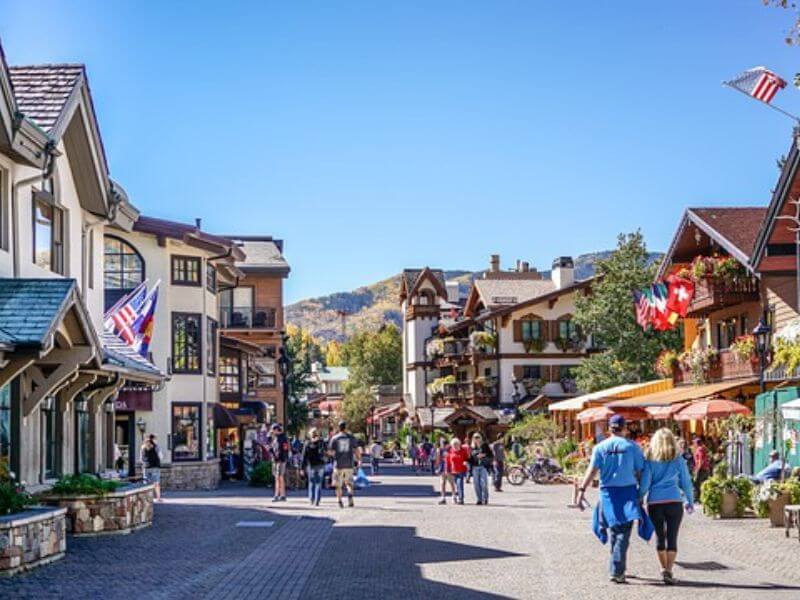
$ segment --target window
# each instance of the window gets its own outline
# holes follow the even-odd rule
[[[91,456],[92,440],[90,422],[90,415],[86,408],[85,402],[75,402],[76,452],[76,473],[90,473],[93,471],[91,463]]]
[[[523,320],[521,323],[521,333],[523,342],[541,340],[542,336],[542,320]]]
[[[63,212],[43,199],[35,197],[33,203],[33,261],[36,265],[60,274],[64,273],[63,264],[64,266]]]
[[[254,306],[254,288],[251,286],[243,286],[224,290],[220,295],[220,318],[223,328],[227,327],[234,328],[250,328],[253,326]]]
[[[250,371],[252,382],[250,386],[251,391],[257,388],[274,388],[276,385],[276,359],[268,357],[256,357],[252,359],[252,367]]]
[[[220,356],[219,361],[219,375],[220,393],[238,394],[240,391],[240,369],[238,357],[232,356]]]
[[[201,373],[201,315],[193,313],[172,313],[172,372],[177,373]]]
[[[0,387],[0,462],[11,469],[11,388],[10,383]]]
[[[44,479],[53,479],[59,477],[59,468],[58,464],[60,443],[58,432],[58,413],[55,406],[55,399],[51,396],[45,398],[42,402],[41,407],[43,471]]]
[[[173,461],[188,461],[201,459],[200,448],[201,434],[200,430],[201,418],[201,405],[196,403],[182,403],[172,405],[172,453]]]
[[[212,263],[208,262],[206,264],[206,287],[209,292],[216,294],[217,290],[217,272],[215,267]]]
[[[572,320],[566,319],[558,322],[559,338],[572,341],[577,341],[581,338],[576,324]]]
[[[94,230],[89,230],[87,238],[88,249],[87,252],[87,270],[88,286],[90,289],[94,289],[94,249]]]
[[[542,379],[542,370],[540,365],[525,365],[522,369],[523,379]]]
[[[144,261],[138,251],[126,241],[115,236],[105,235],[104,240],[104,280],[105,306],[106,310],[112,306],[144,281],[145,273]]]
[[[178,285],[200,286],[201,282],[200,278],[201,260],[199,257],[191,257],[174,255],[171,257],[172,277],[172,284]]]
[[[206,369],[208,375],[213,376],[215,372],[217,348],[217,334],[218,326],[217,321],[207,316],[207,323],[206,332],[207,364]]]
[[[216,434],[214,426],[213,416],[207,418],[206,427],[206,434],[205,438],[206,442],[206,459],[212,459],[216,457]]]
[[[8,197],[8,190],[6,186],[8,185],[8,178],[5,170],[0,169],[0,249],[7,250],[8,248],[8,216],[8,205],[7,201]]]

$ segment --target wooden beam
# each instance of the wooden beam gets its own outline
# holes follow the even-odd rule
[[[82,364],[91,359],[94,350],[90,347],[72,349],[69,353],[69,359],[60,364],[28,397],[23,397],[22,407],[23,409],[23,416],[29,416],[45,396],[58,386],[67,378]]]
[[[0,387],[4,386],[20,374],[26,369],[33,364],[35,359],[29,356],[24,356],[20,357],[12,357],[0,371]]]
[[[109,384],[109,386],[100,389],[89,398],[90,412],[91,414],[96,415],[100,412],[104,403],[110,398],[118,393],[125,383],[125,379],[121,377],[119,379]]]
[[[62,403],[62,412],[66,412],[70,404],[77,395],[79,393],[89,385],[91,385],[97,378],[96,374],[88,373],[80,373],[76,379],[62,390],[60,394]]]

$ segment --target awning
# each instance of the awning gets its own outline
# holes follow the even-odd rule
[[[755,378],[747,378],[702,385],[684,385],[665,391],[648,394],[627,399],[610,402],[608,406],[612,408],[661,406],[668,406],[678,403],[714,397],[719,394],[758,383]]]
[[[235,415],[232,411],[220,404],[214,404],[214,424],[216,428],[233,428],[238,427],[238,421]]]
[[[338,411],[341,405],[341,401],[323,401],[319,403],[319,410],[323,412],[333,413]]]
[[[613,415],[621,415],[627,420],[640,420],[647,419],[648,415],[644,410],[637,408],[632,408],[610,409],[607,404],[603,406],[593,407],[584,410],[579,413],[576,418],[583,423],[590,423],[606,421]]]
[[[399,402],[381,408],[375,411],[374,415],[374,419],[377,420],[387,417],[398,412],[405,407],[403,402]]]
[[[785,420],[789,420],[796,421],[800,420],[800,399],[798,399],[787,402],[781,406],[782,415]]]
[[[747,415],[751,414],[750,409],[738,402],[722,399],[711,399],[692,403],[682,409],[675,416],[675,420],[682,421],[713,419],[725,418],[735,414],[742,414]]]
[[[645,412],[653,419],[658,420],[671,419],[674,415],[688,404],[683,402],[665,406],[649,406],[644,408]]]
[[[267,423],[269,419],[269,406],[266,402],[257,400],[242,400],[240,403],[240,407],[250,409],[256,415],[259,422]]]
[[[599,402],[610,399],[617,399],[628,398],[652,392],[660,391],[671,387],[671,380],[654,380],[649,382],[625,384],[586,394],[562,401],[551,404],[548,408],[549,412],[566,411],[579,411],[583,409],[591,402]]]

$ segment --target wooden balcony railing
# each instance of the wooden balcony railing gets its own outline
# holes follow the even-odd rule
[[[721,350],[717,359],[705,371],[703,382],[716,382],[734,379],[759,377],[759,365],[757,359],[747,360],[742,360],[729,350]],[[675,384],[690,383],[701,383],[693,380],[691,371],[684,364],[680,363],[673,373],[673,380]]]
[[[701,317],[721,308],[759,300],[759,287],[756,278],[744,277],[731,280],[717,279],[703,279],[696,284],[694,297],[689,307],[688,317]]]

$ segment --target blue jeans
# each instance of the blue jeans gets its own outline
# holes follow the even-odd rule
[[[486,468],[482,466],[475,466],[472,471],[474,488],[477,499],[479,503],[487,504],[489,499],[488,478],[488,472]]]
[[[308,496],[310,501],[316,504],[320,502],[321,496],[322,486],[324,475],[324,465],[317,466],[309,466],[307,471],[308,475]]]
[[[464,504],[464,484],[466,476],[466,473],[458,473],[453,475],[456,487],[458,498],[459,503]]]
[[[616,525],[609,528],[610,536],[610,548],[611,552],[610,573],[611,576],[617,576],[624,575],[626,570],[626,557],[633,525],[633,521],[620,525]]]

